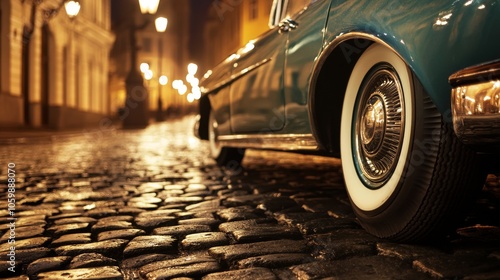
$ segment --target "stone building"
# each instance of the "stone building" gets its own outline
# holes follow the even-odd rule
[[[273,0],[219,0],[212,2],[208,11],[206,23],[204,29],[204,59],[202,63],[204,72],[208,70],[220,62],[234,52],[240,47],[245,46],[250,40],[255,38],[268,30],[269,15]]]
[[[81,7],[79,14],[72,19],[66,14],[63,0],[0,0],[0,127],[45,127],[58,129],[72,127],[97,126],[102,119],[110,114],[110,98],[108,94],[108,57],[114,39],[110,22],[110,0],[79,0]]]

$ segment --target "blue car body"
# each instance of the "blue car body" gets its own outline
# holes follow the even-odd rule
[[[300,25],[295,32],[280,34],[278,28],[271,29],[251,43],[253,47],[247,52],[235,53],[211,71],[212,75],[201,83],[205,95],[208,95],[216,113],[221,135],[257,133],[304,134],[313,133],[314,113],[314,98],[311,93],[324,60],[337,49],[343,57],[339,67],[355,63],[357,58],[370,42],[377,41],[386,44],[399,54],[416,75],[439,110],[445,116],[450,117],[450,86],[447,78],[453,73],[465,67],[497,59],[500,55],[500,1],[493,0],[435,1],[361,1],[317,0],[293,18]],[[337,95],[340,103],[343,94],[342,87],[332,83],[329,94]],[[350,45],[343,45],[344,41],[350,41]]]
[[[270,30],[241,48],[207,73],[201,83],[200,115],[195,130],[199,138],[209,140],[212,157],[222,166],[234,166],[242,161],[244,148],[290,150],[341,157],[344,178],[354,211],[363,227],[376,236],[402,241],[422,240],[443,232],[451,217],[462,210],[458,206],[472,196],[474,188],[481,187],[486,175],[484,169],[486,161],[478,156],[478,150],[494,156],[500,148],[500,0],[391,1],[311,0],[307,6],[295,13],[281,16]],[[272,13],[286,6],[289,0],[274,0]]]

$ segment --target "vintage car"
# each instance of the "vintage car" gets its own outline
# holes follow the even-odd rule
[[[344,180],[352,206],[360,224],[373,235],[398,241],[422,241],[444,236],[461,219],[460,215],[483,184],[487,174],[486,168],[494,165],[500,137],[500,46],[500,1],[490,0],[348,1],[344,0],[274,0],[270,17],[270,30],[241,48],[207,73],[201,83],[203,95],[199,102],[200,110],[195,130],[199,138],[208,140],[211,154],[218,164],[230,168],[238,165],[243,158],[245,148],[281,150],[341,157]]]

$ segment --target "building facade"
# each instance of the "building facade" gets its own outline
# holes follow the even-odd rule
[[[208,11],[206,23],[204,29],[204,50],[203,70],[206,71],[219,63],[239,48],[246,45],[250,40],[255,38],[269,30],[269,15],[273,0],[219,0],[212,2]]]
[[[185,79],[189,62],[189,1],[167,0],[161,0],[156,15],[142,15],[138,7],[137,1],[116,1],[117,7],[113,7],[114,11],[113,30],[116,35],[116,40],[111,53],[110,92],[112,97],[111,106],[111,111],[118,112],[125,104],[126,93],[125,80],[131,68],[131,59],[130,24],[137,26],[135,34],[137,45],[137,67],[146,62],[153,75],[149,80],[144,77],[145,86],[148,90],[149,110],[150,117],[156,117],[159,107],[164,116],[173,113],[181,114],[189,110],[190,105],[185,95],[180,95],[172,86],[172,82],[177,79]],[[159,16],[168,18],[168,24],[165,32],[160,33],[155,30],[154,20]],[[168,80],[167,85],[161,85],[159,81],[160,76],[166,76]]]
[[[81,10],[77,17],[70,19],[64,9],[63,0],[47,0],[43,1],[25,0],[1,0],[0,5],[0,66],[0,127],[45,127],[58,129],[91,126],[98,126],[101,119],[110,114],[110,98],[108,92],[108,57],[114,39],[110,22],[110,0],[80,0]]]
[[[241,34],[240,45],[243,46],[247,44],[251,40],[255,38],[265,32],[269,29],[269,17],[272,4],[273,0],[243,0],[241,6]]]

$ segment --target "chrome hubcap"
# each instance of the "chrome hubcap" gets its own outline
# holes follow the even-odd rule
[[[400,152],[404,128],[404,103],[401,86],[396,72],[389,65],[378,65],[365,79],[357,103],[355,110],[356,121],[353,140],[355,141],[353,153],[358,164],[357,168],[358,174],[368,188],[376,188],[380,187],[389,179],[397,164]]]
[[[377,94],[372,96],[368,101],[364,109],[364,113],[362,115],[360,134],[363,149],[366,154],[372,154],[376,153],[382,143],[384,135],[385,127],[385,109],[382,97]]]

